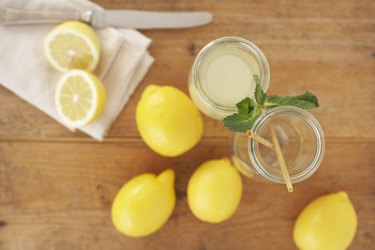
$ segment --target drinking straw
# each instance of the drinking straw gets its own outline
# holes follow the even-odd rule
[[[253,133],[252,131],[248,130],[246,133],[247,136],[257,142],[273,150],[275,149],[273,144],[267,140],[257,134]]]
[[[279,162],[279,163],[283,177],[287,187],[287,189],[289,192],[293,192],[293,188],[288,171],[286,166],[282,152],[280,148],[279,142],[274,128],[271,124],[271,130],[272,138],[275,150],[276,155]]]

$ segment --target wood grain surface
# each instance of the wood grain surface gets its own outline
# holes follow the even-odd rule
[[[313,199],[321,195],[342,190],[347,191],[357,212],[359,221],[357,233],[350,249],[374,249],[375,241],[375,36],[375,0],[319,0],[315,1],[281,0],[227,0],[186,0],[182,1],[162,0],[135,0],[131,1],[109,0],[94,0],[109,10],[122,8],[160,10],[205,10],[213,12],[214,20],[210,25],[185,30],[153,30],[141,32],[153,40],[150,50],[156,61],[112,127],[106,141],[99,143],[79,132],[72,133],[4,88],[0,87],[0,250],[11,250],[140,249],[282,249],[296,249],[292,236],[293,224],[299,212]],[[135,107],[142,91],[148,84],[174,85],[187,93],[188,73],[196,55],[205,44],[216,38],[229,35],[241,36],[257,44],[265,53],[271,67],[271,81],[269,90],[270,94],[290,95],[309,90],[319,97],[321,108],[312,111],[323,127],[326,137],[326,153],[321,167],[310,179],[294,186],[295,192],[290,195],[282,185],[257,182],[243,178],[244,189],[240,206],[232,218],[222,224],[210,224],[199,221],[189,211],[186,199],[186,188],[189,177],[198,165],[206,160],[230,155],[230,134],[219,121],[204,118],[205,128],[203,139],[194,149],[179,157],[165,158],[154,153],[141,140],[134,121]],[[167,168],[176,170],[177,204],[172,216],[161,230],[148,237],[138,239],[128,238],[115,231],[110,219],[111,204],[118,189],[133,176],[145,172],[158,173]]]

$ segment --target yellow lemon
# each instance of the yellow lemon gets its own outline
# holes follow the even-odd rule
[[[89,123],[99,117],[105,108],[106,98],[106,92],[104,86],[96,76],[88,72],[81,70],[71,70],[62,76],[57,84],[55,91],[55,104],[58,114],[67,125],[74,128],[81,127]]]
[[[356,213],[348,197],[347,193],[342,191],[337,193],[322,196],[314,200],[302,211],[298,217],[294,227],[294,240],[299,249],[304,250],[344,250],[349,246],[355,234],[357,225],[357,218]]]
[[[117,194],[113,203],[112,210],[112,221],[118,231],[128,236],[137,237],[146,236],[153,233],[162,227],[170,216],[174,208],[175,204],[174,178],[175,176],[173,170],[169,169],[156,176],[153,174],[147,173],[139,175],[133,178],[124,185]]]
[[[94,30],[86,24],[78,21],[67,21],[54,28],[46,37],[44,41],[44,51],[47,58],[51,65],[58,70],[64,72],[68,71],[70,69],[81,69],[89,71],[93,71],[96,67],[99,61],[100,51],[100,45]]]
[[[242,193],[242,183],[240,175],[227,158],[222,159],[211,160],[204,163],[198,167],[189,180],[187,193],[188,203],[191,210],[194,215],[201,220],[213,223],[218,223],[228,219],[236,210],[240,201]]]
[[[163,86],[149,85],[143,92],[141,98],[136,107],[136,123],[141,136],[147,145],[156,152],[164,156],[174,157],[182,154],[194,147],[201,138],[203,131],[203,121],[201,115],[187,95],[178,89],[170,86]]]

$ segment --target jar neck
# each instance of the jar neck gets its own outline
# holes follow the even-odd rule
[[[261,85],[262,89],[266,92],[268,88],[270,79],[270,72],[268,63],[266,58],[262,51],[254,44],[247,40],[239,37],[223,37],[212,41],[205,46],[199,53],[193,65],[192,70],[192,80],[195,90],[199,97],[203,100],[205,104],[213,108],[226,112],[230,112],[232,113],[236,111],[235,102],[231,105],[225,105],[219,104],[213,100],[207,95],[203,89],[201,80],[200,79],[200,70],[202,65],[209,54],[214,50],[221,47],[230,45],[234,45],[239,47],[246,53],[250,54],[256,61],[258,65],[260,74]]]
[[[290,114],[298,117],[304,120],[311,128],[315,137],[316,143],[316,148],[315,153],[311,162],[301,169],[301,171],[290,176],[292,183],[301,182],[309,177],[317,170],[321,163],[323,158],[325,147],[324,133],[320,125],[316,119],[308,112],[302,109],[290,106],[282,106],[274,108],[267,111],[259,117],[252,127],[252,131],[257,134],[267,121],[272,118],[278,115],[285,114]],[[273,173],[263,166],[260,157],[259,153],[256,149],[256,143],[252,140],[248,139],[248,151],[250,159],[253,165],[260,174],[265,178],[273,182],[278,183],[285,183],[283,178],[281,175],[277,175]]]

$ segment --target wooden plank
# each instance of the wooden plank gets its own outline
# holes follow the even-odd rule
[[[239,208],[232,218],[223,223],[214,225],[197,221],[189,211],[186,199],[186,188],[189,177],[197,166],[206,160],[225,156],[229,154],[228,147],[224,141],[216,140],[204,140],[195,149],[180,157],[168,159],[154,154],[139,141],[131,144],[125,143],[105,143],[101,144],[81,143],[9,142],[0,143],[0,249],[9,250],[26,249],[30,250],[49,249],[241,249],[269,249],[270,239],[274,245],[287,249],[295,249],[292,237],[293,224],[299,212],[313,199],[321,195],[342,190],[347,190],[358,214],[359,224],[357,235],[350,249],[370,249],[373,244],[375,228],[374,214],[375,208],[374,158],[375,143],[341,142],[331,142],[327,144],[326,153],[322,166],[309,180],[295,185],[295,193],[289,194],[282,185],[257,182],[247,179],[243,179],[244,188],[243,197]],[[118,189],[131,177],[144,172],[158,173],[167,168],[173,168],[176,172],[177,203],[172,217],[160,231],[144,239],[132,239],[118,234],[111,223],[110,216],[111,203]]]

